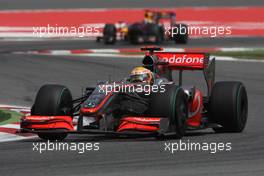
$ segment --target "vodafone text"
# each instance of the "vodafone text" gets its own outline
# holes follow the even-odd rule
[[[176,55],[171,56],[173,57],[163,57],[160,59],[162,63],[163,62],[168,62],[172,64],[186,64],[184,63],[189,64],[203,64],[204,58],[202,57],[189,57],[186,55],[181,56],[183,57],[176,57]]]

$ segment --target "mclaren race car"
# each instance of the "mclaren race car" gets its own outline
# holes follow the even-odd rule
[[[103,36],[97,37],[97,41],[103,40],[105,44],[113,44],[118,40],[128,41],[132,44],[144,43],[148,42],[149,43],[154,43],[158,44],[164,41],[172,40],[176,43],[180,43],[185,44],[188,40],[188,30],[187,25],[183,24],[176,24],[176,14],[170,11],[168,12],[161,12],[145,10],[145,17],[143,21],[134,23],[129,25],[124,22],[120,22],[116,24],[105,24],[103,31]]]
[[[141,48],[147,52],[143,59],[143,65],[134,69],[128,78],[115,82],[101,82],[95,87],[87,87],[82,97],[73,100],[70,90],[66,87],[61,85],[45,85],[41,87],[37,94],[33,105],[31,109],[31,115],[23,117],[21,121],[21,132],[26,133],[36,133],[40,138],[48,140],[60,140],[65,138],[69,133],[86,134],[101,134],[119,136],[128,136],[130,135],[154,137],[158,139],[169,136],[180,138],[184,136],[187,130],[198,130],[210,128],[217,132],[242,132],[245,127],[247,119],[248,109],[247,93],[245,87],[241,82],[231,81],[215,82],[215,59],[204,53],[194,53],[162,52],[161,48],[151,47]],[[194,86],[183,86],[182,73],[189,70],[193,71],[197,70],[203,73],[207,87],[207,92],[203,92],[198,88]],[[172,71],[178,72],[178,78],[173,78]]]

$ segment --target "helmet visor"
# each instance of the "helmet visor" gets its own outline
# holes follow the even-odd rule
[[[131,75],[130,78],[130,82],[134,83],[141,82],[147,82],[149,79],[149,75],[147,74],[140,74],[136,75]]]

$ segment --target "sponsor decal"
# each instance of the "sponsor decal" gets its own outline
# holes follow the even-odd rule
[[[170,66],[182,66],[199,68],[203,68],[204,61],[205,57],[205,55],[201,53],[156,53],[157,57],[158,55],[159,62],[165,62],[169,63]]]

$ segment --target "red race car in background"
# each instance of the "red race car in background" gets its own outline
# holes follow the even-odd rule
[[[172,136],[176,138],[182,138],[187,130],[197,130],[209,128],[213,128],[216,132],[242,132],[246,124],[248,109],[247,93],[244,85],[240,82],[232,81],[214,82],[215,78],[215,59],[204,53],[194,53],[162,52],[161,48],[151,47],[141,48],[147,52],[143,59],[143,63],[142,67],[150,71],[153,77],[153,81],[147,89],[143,91],[121,91],[120,86],[128,87],[134,90],[133,88],[147,85],[144,83],[137,83],[128,78],[122,80],[117,82],[103,82],[98,84],[97,87],[87,87],[83,96],[77,99],[73,100],[70,90],[64,86],[60,85],[43,85],[38,92],[31,110],[31,115],[22,118],[21,125],[21,132],[26,133],[37,133],[40,138],[51,140],[60,140],[65,138],[69,133],[88,134],[104,134],[128,136],[128,135],[161,137]],[[182,71],[196,70],[203,72],[207,87],[207,92],[203,92],[195,86],[183,86]],[[179,74],[178,82],[173,82],[172,71],[177,71]],[[75,116],[77,120],[77,124],[75,129],[73,122]],[[156,86],[155,91],[150,89]]]
[[[154,43],[159,44],[165,41],[169,41],[171,40],[176,42],[174,43],[186,44],[188,40],[188,28],[186,24],[180,24],[176,23],[176,13],[171,11],[163,12],[146,10],[144,19],[140,22],[136,22],[132,24],[128,24],[124,22],[119,22],[115,24],[105,24],[103,31],[103,36],[97,37],[97,41],[103,40],[105,44],[115,44],[117,40],[128,41],[132,44],[145,43]]]

